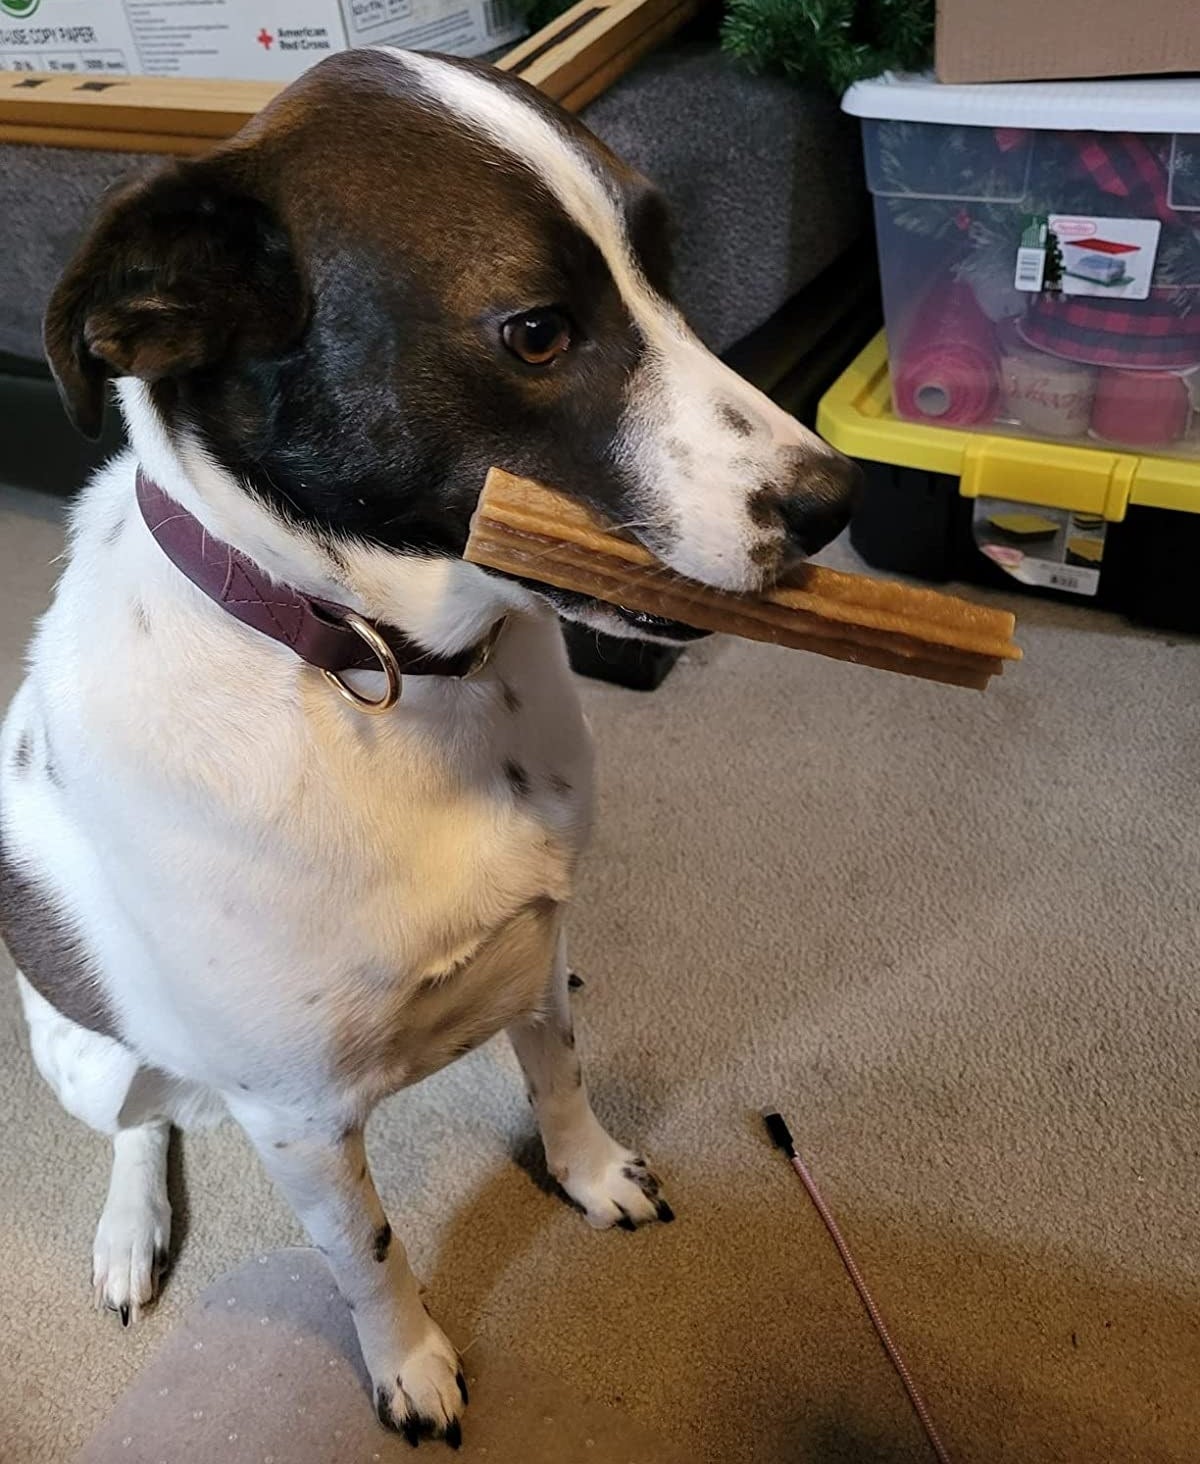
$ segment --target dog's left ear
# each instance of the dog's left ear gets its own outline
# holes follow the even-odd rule
[[[46,313],[44,336],[47,357],[72,423],[94,440],[101,430],[108,378],[128,375],[152,382],[216,368],[229,359],[275,356],[302,332],[307,313],[306,296],[284,227],[265,202],[238,181],[227,158],[177,164],[119,193],[103,209],[57,285]]]

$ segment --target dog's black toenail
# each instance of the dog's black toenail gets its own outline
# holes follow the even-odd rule
[[[456,1375],[456,1380],[461,1397],[464,1406],[468,1405],[469,1401],[468,1389],[465,1377],[461,1369]]]
[[[386,1223],[375,1232],[373,1243],[374,1259],[381,1264],[387,1257],[392,1238],[390,1223]]]
[[[620,1228],[629,1231],[634,1231],[636,1226],[628,1211],[623,1207],[618,1204],[617,1207],[620,1212],[621,1218],[617,1223]]]
[[[391,1399],[383,1385],[378,1385],[375,1394],[375,1409],[377,1418],[381,1425],[391,1431],[397,1431],[397,1424],[391,1409]]]
[[[461,1447],[462,1439],[462,1435],[461,1426],[458,1420],[454,1420],[447,1427],[444,1435],[446,1443],[453,1449],[457,1450]]]
[[[401,1423],[401,1431],[409,1444],[415,1448],[419,1446],[420,1440],[420,1424],[415,1415],[407,1415]]]
[[[656,1213],[658,1220],[664,1223],[672,1223],[675,1219],[675,1215],[670,1205],[664,1200],[659,1200],[656,1206]]]
[[[577,972],[571,972],[568,976],[568,985],[571,990],[576,990],[581,989],[584,985],[584,980]]]
[[[130,1308],[128,1304],[122,1304],[119,1309],[122,1327],[127,1328],[130,1323]]]

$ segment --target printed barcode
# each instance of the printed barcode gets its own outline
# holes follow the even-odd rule
[[[492,35],[511,29],[521,18],[521,10],[515,0],[484,0],[484,21],[487,34]]]
[[[1045,257],[1043,250],[1031,248],[1018,249],[1015,280],[1015,288],[1019,290],[1037,292],[1041,290],[1043,281]]]

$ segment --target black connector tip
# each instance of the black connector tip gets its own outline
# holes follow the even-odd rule
[[[776,1111],[764,1111],[763,1116],[767,1130],[772,1142],[790,1158],[795,1157],[796,1152],[793,1139],[787,1124],[782,1115]]]

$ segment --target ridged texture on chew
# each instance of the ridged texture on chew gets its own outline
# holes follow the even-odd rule
[[[787,582],[760,596],[732,594],[709,588],[672,573],[640,545],[608,530],[600,519],[575,500],[493,468],[473,518],[466,559],[512,576],[582,593],[613,604],[681,621],[694,627],[736,635],[953,684],[983,689],[991,676],[1022,653],[1012,644],[1015,616],[933,591],[852,575],[814,565],[802,566]]]

